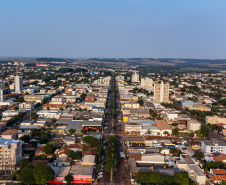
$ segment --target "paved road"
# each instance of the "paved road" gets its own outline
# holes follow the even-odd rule
[[[120,157],[120,153],[122,150],[121,142],[122,138],[121,132],[121,128],[118,121],[119,111],[119,107],[117,110],[115,114],[115,115],[114,119],[111,114],[112,109],[109,105],[108,110],[108,118],[106,121],[108,129],[103,133],[103,139],[105,140],[109,135],[113,135],[117,137],[118,139],[117,148],[116,152]],[[119,163],[117,167],[118,168],[114,170],[113,175],[113,184],[117,185],[126,184],[122,182],[125,180],[124,170],[125,168],[125,164],[120,162],[125,160],[119,157]],[[103,184],[105,185],[110,184],[110,173],[104,171],[104,175],[99,184]],[[119,98],[117,95],[118,91],[116,87],[115,99],[115,103],[118,107]],[[113,95],[111,92],[109,95],[109,102],[110,104],[111,99],[113,99]],[[106,157],[106,152],[105,155]]]

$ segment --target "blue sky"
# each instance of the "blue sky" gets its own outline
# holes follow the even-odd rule
[[[41,57],[63,57],[86,58],[96,57],[105,58],[141,57],[180,58],[226,58],[226,0],[160,0],[0,0],[0,56]]]

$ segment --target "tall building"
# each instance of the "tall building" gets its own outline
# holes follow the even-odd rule
[[[153,80],[147,77],[145,78],[141,78],[141,85],[140,83],[141,88],[148,90],[153,90]]]
[[[10,170],[8,169],[13,169],[18,162],[22,159],[22,144],[20,140],[8,139],[4,139],[6,138],[3,136],[7,136],[5,137],[8,138],[8,136],[7,135],[3,135],[2,134],[2,138],[0,138],[0,169],[5,169]]]
[[[164,84],[162,81],[161,84],[155,83],[154,86],[154,101],[157,102],[169,102],[169,83]]]
[[[16,75],[14,80],[15,82],[15,92],[19,94],[20,94],[23,89],[23,77],[22,77],[18,75]]]
[[[139,83],[140,82],[139,79],[139,74],[136,70],[132,75],[132,83]]]
[[[0,102],[3,102],[4,100],[4,95],[3,97],[4,94],[3,89],[0,89]]]

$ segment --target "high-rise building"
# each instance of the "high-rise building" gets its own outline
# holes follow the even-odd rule
[[[140,83],[141,88],[148,90],[153,90],[153,80],[147,77],[145,78],[141,78],[141,85]]]
[[[8,135],[3,135],[2,136],[0,139],[0,168],[1,170],[4,169],[8,170],[13,169],[18,162],[22,159],[22,144],[20,140],[8,139],[7,138],[9,137]],[[5,136],[6,136],[6,140],[5,137]]]
[[[169,83],[164,84],[162,81],[161,84],[155,83],[154,86],[154,101],[157,102],[169,102]]]
[[[0,89],[0,102],[3,102],[4,100],[4,95],[3,97],[4,94],[3,89]]]
[[[139,74],[136,70],[132,75],[132,83],[139,83],[140,82],[139,79]]]
[[[20,94],[23,89],[23,77],[22,77],[18,75],[16,75],[14,80],[15,82],[15,92],[19,94],[19,92]]]

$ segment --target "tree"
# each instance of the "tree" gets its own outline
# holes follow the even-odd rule
[[[147,131],[147,134],[151,134],[152,132],[149,128]]]
[[[210,127],[207,125],[202,125],[201,128],[201,132],[203,133],[204,137],[208,137],[209,135]]]
[[[158,116],[159,115],[155,112],[153,112],[152,115],[153,118]]]
[[[82,141],[88,145],[92,147],[98,146],[99,142],[99,139],[95,137],[91,136],[87,136],[83,137]]]
[[[36,120],[37,120],[39,116],[34,112],[32,113],[31,114],[31,119]]]
[[[71,134],[75,133],[76,130],[74,129],[70,129],[68,130],[70,133]]]
[[[81,133],[85,134],[86,132],[86,130],[84,129],[79,130],[81,131]]]
[[[25,142],[23,143],[28,143],[30,140],[30,136],[28,135],[24,135],[19,139]]]
[[[69,174],[66,176],[65,175],[65,179],[64,177],[65,181],[67,181],[68,185],[69,183],[70,185],[73,180],[73,176]]]
[[[81,100],[85,100],[85,99],[87,95],[85,94],[83,94],[80,96]]]
[[[170,133],[168,131],[164,131],[163,133],[165,136]]]
[[[44,152],[47,154],[53,153],[54,149],[54,146],[51,144],[46,144],[46,146],[44,148]]]
[[[24,169],[23,167],[19,175],[19,180],[23,182],[25,184],[29,184],[27,185],[32,184],[36,181],[35,180],[33,175],[34,167],[30,165],[29,166],[25,166]]]
[[[111,163],[106,163],[105,167],[104,165],[104,170],[108,172],[110,172],[112,168],[115,168],[115,166],[113,162],[109,162]]]
[[[29,162],[29,160],[27,159],[21,159],[18,164],[20,164],[18,165],[22,168],[26,166]]]
[[[150,183],[155,183],[155,184],[159,182],[160,176],[160,174],[159,173],[154,171],[155,172],[150,172],[149,175],[150,179]]]
[[[107,141],[108,139],[108,144],[110,145],[114,144],[114,146],[117,142],[117,138],[114,136],[108,136]]]
[[[72,151],[74,150],[69,150],[68,155],[70,157],[73,159],[78,159],[79,161],[82,157],[82,156],[78,154],[79,153]]]
[[[29,95],[28,91],[27,93],[26,91],[25,95]]]
[[[143,184],[147,183],[146,184],[150,183],[150,177],[148,173],[146,172],[138,172],[137,177],[137,182],[142,184],[145,183]]]
[[[189,177],[187,172],[183,173],[175,173],[174,175],[174,179],[175,183],[182,185],[189,185]]]
[[[175,136],[176,135],[178,135],[179,131],[179,130],[180,129],[176,128],[172,130],[172,134]]]
[[[189,137],[193,137],[192,138],[194,137],[194,133],[189,133]]]
[[[143,106],[144,102],[143,99],[139,99],[137,102],[141,105],[139,106]]]
[[[202,131],[200,130],[197,131],[197,136],[199,137],[203,137]]]
[[[48,181],[51,181],[54,177],[55,173],[50,166],[38,165],[36,166],[35,167],[35,168],[33,172],[33,175],[37,184],[44,184]]]

